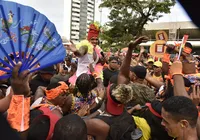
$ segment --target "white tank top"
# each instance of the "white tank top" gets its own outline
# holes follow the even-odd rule
[[[94,54],[86,54],[83,56],[78,58],[78,65],[77,69],[76,74],[77,77],[84,73],[87,73],[89,69],[89,64],[94,62],[93,55]]]

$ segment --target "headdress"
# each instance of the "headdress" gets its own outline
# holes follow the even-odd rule
[[[83,40],[75,46],[77,47],[75,48],[79,49],[84,46],[87,46],[88,48],[88,52],[86,53],[93,54],[93,45],[87,40]]]
[[[91,23],[89,27],[89,30],[87,39],[89,40],[93,37],[98,37],[100,32],[100,25],[96,22],[92,23]]]
[[[46,91],[46,98],[49,100],[55,99],[57,97],[61,94],[68,89],[68,85],[64,82],[59,82],[61,85],[53,89],[47,90]]]

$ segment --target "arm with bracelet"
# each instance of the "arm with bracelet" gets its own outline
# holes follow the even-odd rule
[[[30,112],[30,99],[29,95],[30,95],[29,79],[31,75],[27,73],[29,73],[29,71],[24,71],[19,74],[19,71],[22,64],[20,61],[14,68],[12,73],[11,82],[11,87],[13,91],[13,93],[9,108],[7,112],[8,113],[7,118],[8,122],[10,123],[11,127],[19,132],[24,132],[29,128]],[[25,133],[20,133],[22,134],[21,137],[26,137]]]
[[[189,96],[186,91],[185,89],[183,77],[182,70],[182,63],[179,61],[175,61],[172,65],[170,69],[170,73],[174,81],[174,96],[182,96],[189,97]]]

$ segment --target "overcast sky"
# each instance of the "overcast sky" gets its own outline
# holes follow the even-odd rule
[[[11,0],[9,1],[13,1],[21,3],[21,4],[30,6],[34,8],[39,11],[45,15],[55,24],[59,34],[69,37],[70,31],[70,25],[66,24],[65,22],[64,13],[70,13],[71,9],[68,5],[65,5],[65,1],[67,3],[70,1],[68,0]],[[189,21],[190,19],[185,12],[179,3],[178,3],[171,9],[171,13],[165,15],[157,21],[154,22],[170,22],[175,21],[173,22],[180,21]],[[100,21],[101,18],[98,6],[100,5],[101,0],[95,0],[96,4],[95,13],[95,21]],[[109,13],[109,9],[104,9],[106,8],[102,9],[102,25],[109,21],[108,17]],[[67,16],[69,21],[70,23],[70,16]]]
[[[171,13],[169,14],[164,14],[163,17],[156,21],[154,22],[169,22],[184,21],[191,21],[191,20],[188,16],[187,14],[179,3],[177,2],[173,8],[172,6]],[[100,23],[104,24],[109,21],[108,14],[109,16],[109,9],[103,8],[102,11],[102,20],[101,20],[102,22]],[[96,8],[95,20],[100,21],[101,17],[100,19],[100,13],[98,9],[98,8]],[[96,3],[96,7],[98,7],[99,3],[100,5],[100,0],[96,0],[97,4]]]

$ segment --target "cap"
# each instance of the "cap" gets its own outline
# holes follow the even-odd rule
[[[151,58],[150,57],[147,61],[149,64],[149,62],[153,62],[155,61]]]
[[[158,61],[156,61],[156,63],[155,61],[153,65],[157,67],[162,67],[162,62]]]
[[[147,72],[145,67],[137,65],[137,66],[132,67],[131,66],[130,71],[135,73],[135,74],[138,78],[145,79],[146,75]]]
[[[110,89],[111,85],[109,85],[107,89],[107,102],[106,107],[108,112],[113,115],[118,115],[122,114],[124,109],[124,105],[114,99],[114,98],[111,94],[111,90]]]
[[[52,66],[50,66],[40,70],[39,72],[41,73],[54,74],[56,73],[56,69],[55,71],[53,64]]]

